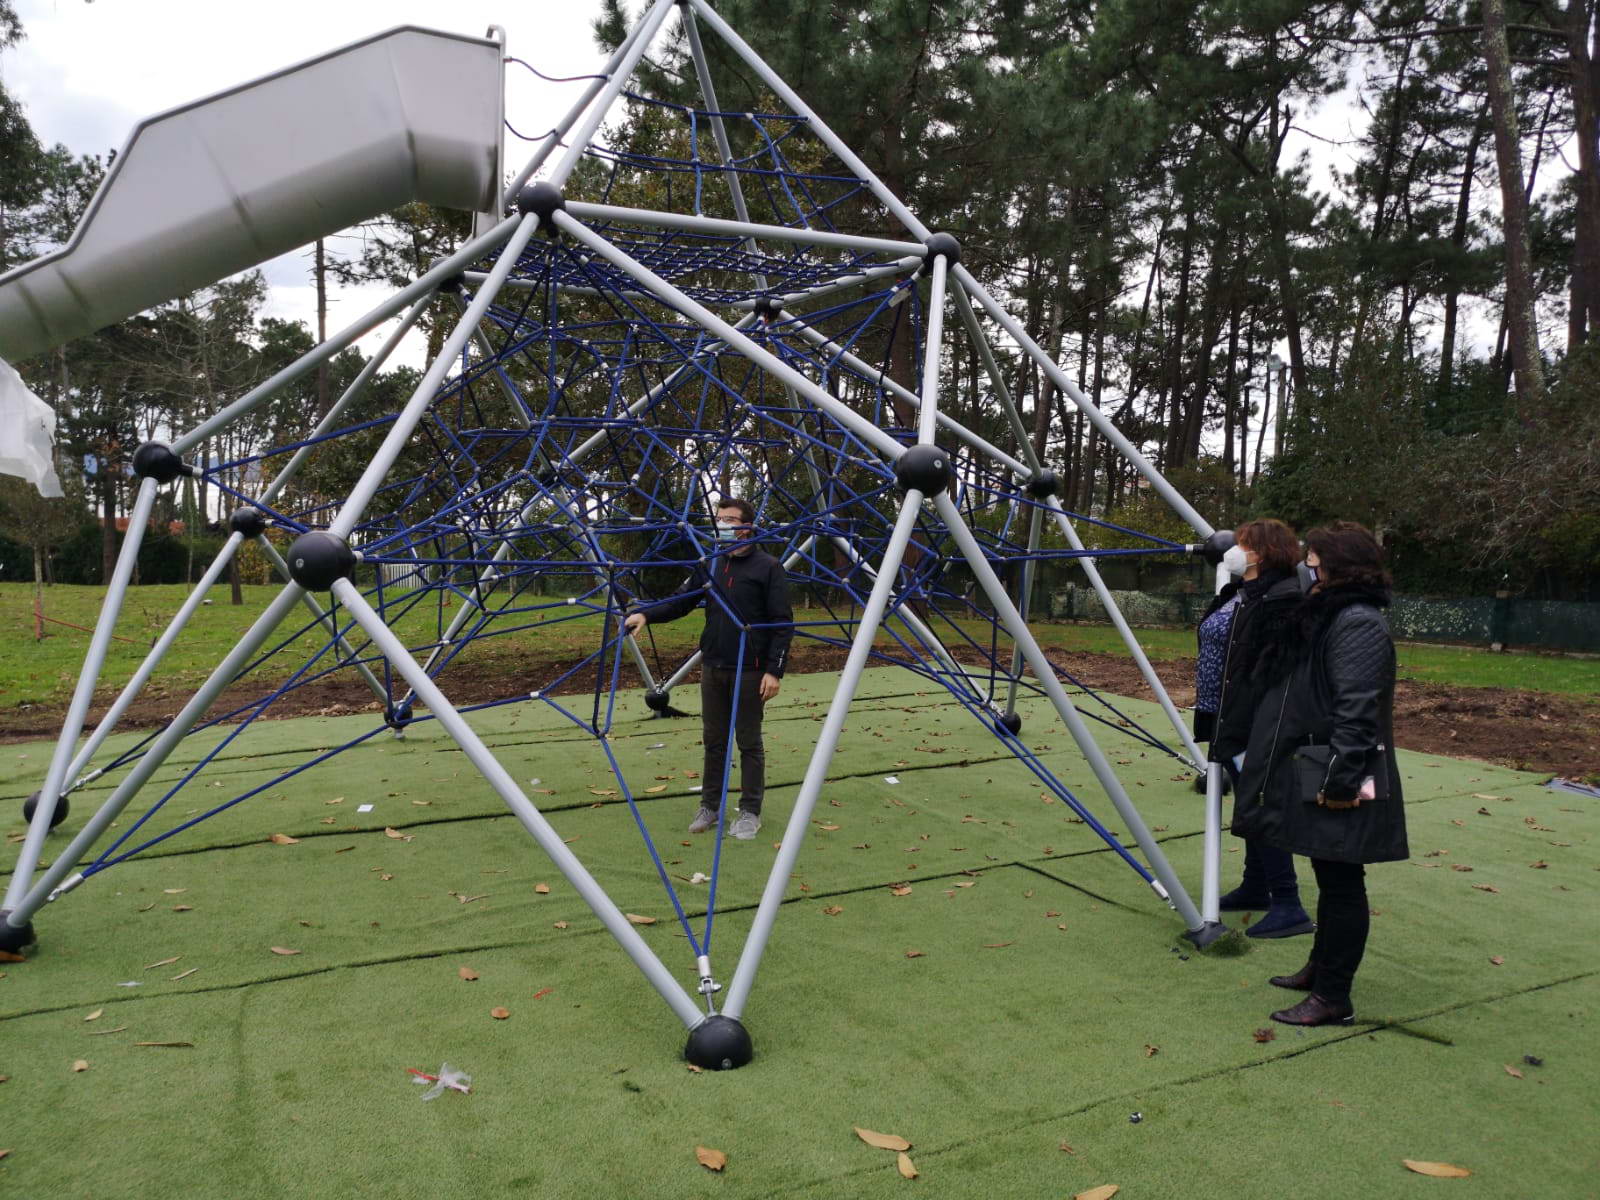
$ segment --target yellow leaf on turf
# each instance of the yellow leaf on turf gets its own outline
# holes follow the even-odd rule
[[[271,953],[281,956],[293,956],[302,953],[298,950],[279,946],[270,947]]]
[[[507,1008],[497,1006],[491,1010],[490,1014],[494,1019],[501,1020],[507,1019],[511,1014]]]
[[[877,1148],[895,1151],[905,1151],[911,1149],[911,1143],[902,1137],[891,1134],[886,1134],[858,1127],[853,1127],[858,1137],[867,1144]]]
[[[299,839],[283,833],[273,833],[269,840],[275,844],[286,845],[298,844]]]
[[[643,789],[646,794],[657,794],[666,791],[668,784],[660,784]]]
[[[80,1059],[73,1062],[72,1070],[77,1073],[83,1072],[89,1070],[89,1065],[88,1060]]]
[[[904,1178],[910,1180],[918,1177],[918,1172],[909,1156],[903,1152],[897,1154],[897,1168],[900,1175]]]
[[[1105,1184],[1076,1194],[1072,1200],[1109,1200],[1119,1192],[1119,1186],[1114,1184]]]
[[[103,1009],[98,1009],[88,1014],[84,1019],[85,1022],[90,1022],[99,1019],[103,1014]]]
[[[1404,1159],[1403,1162],[1406,1168],[1416,1173],[1437,1178],[1466,1178],[1473,1173],[1468,1169],[1446,1163]]]
[[[537,883],[534,889],[537,894],[549,894],[551,889],[547,883]]]
[[[721,1172],[727,1164],[727,1155],[722,1151],[702,1146],[697,1146],[695,1151],[697,1160],[701,1165],[713,1171]]]
[[[464,981],[476,981],[479,977],[479,973],[469,966],[461,966],[458,971],[459,978]]]
[[[632,913],[625,914],[628,921],[635,925],[646,926],[656,924],[657,918]]]

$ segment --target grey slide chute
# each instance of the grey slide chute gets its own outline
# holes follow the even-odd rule
[[[0,276],[0,358],[18,361],[414,200],[466,211],[499,213],[503,48],[500,41],[403,26],[143,121],[134,130],[67,245]]]

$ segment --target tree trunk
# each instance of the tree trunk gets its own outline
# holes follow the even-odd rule
[[[42,553],[40,545],[35,543],[32,548],[35,590],[34,603],[35,642],[42,641],[44,635],[43,628],[43,584]]]
[[[1525,196],[1517,112],[1513,93],[1504,0],[1483,0],[1483,37],[1489,99],[1500,179],[1507,277],[1505,293],[1506,320],[1518,402],[1525,419],[1542,402],[1544,383],[1536,317],[1529,233],[1528,204]]]
[[[1595,22],[1595,0],[1568,0],[1566,23],[1578,162],[1575,179],[1576,201],[1576,225],[1568,326],[1568,354],[1600,330],[1600,23]]]
[[[229,561],[228,568],[231,591],[231,604],[235,606],[242,606],[244,601],[242,591],[242,581],[238,554],[234,554]]]
[[[102,510],[102,567],[100,583],[108,584],[114,571],[118,550],[116,536],[116,482],[108,463],[103,458],[98,464]]]
[[[1451,235],[1451,243],[1458,253],[1465,249],[1470,219],[1470,200],[1476,168],[1476,160],[1486,126],[1481,113],[1475,121],[1466,152],[1453,229]],[[1442,396],[1448,393],[1453,383],[1453,363],[1457,333],[1459,301],[1459,289],[1453,279],[1445,294],[1444,316],[1438,393]]]

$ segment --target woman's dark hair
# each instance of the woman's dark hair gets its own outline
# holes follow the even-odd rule
[[[716,505],[716,510],[735,509],[739,512],[741,522],[745,524],[753,524],[755,513],[754,508],[747,500],[737,497],[724,497]]]
[[[1236,543],[1258,555],[1260,569],[1288,573],[1293,572],[1300,557],[1300,545],[1292,529],[1283,521],[1272,518],[1261,518],[1246,523],[1235,530]]]
[[[1326,587],[1355,585],[1388,590],[1392,581],[1385,568],[1383,551],[1373,534],[1361,524],[1348,521],[1336,521],[1310,531],[1306,536],[1306,548],[1319,556],[1319,571]]]

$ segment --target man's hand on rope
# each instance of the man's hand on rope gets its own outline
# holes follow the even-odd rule
[[[647,624],[647,616],[642,612],[635,612],[627,616],[624,623],[624,629],[627,634],[634,635]]]
[[[768,702],[779,694],[781,683],[779,678],[770,673],[764,673],[759,684],[759,695],[763,703]]]

